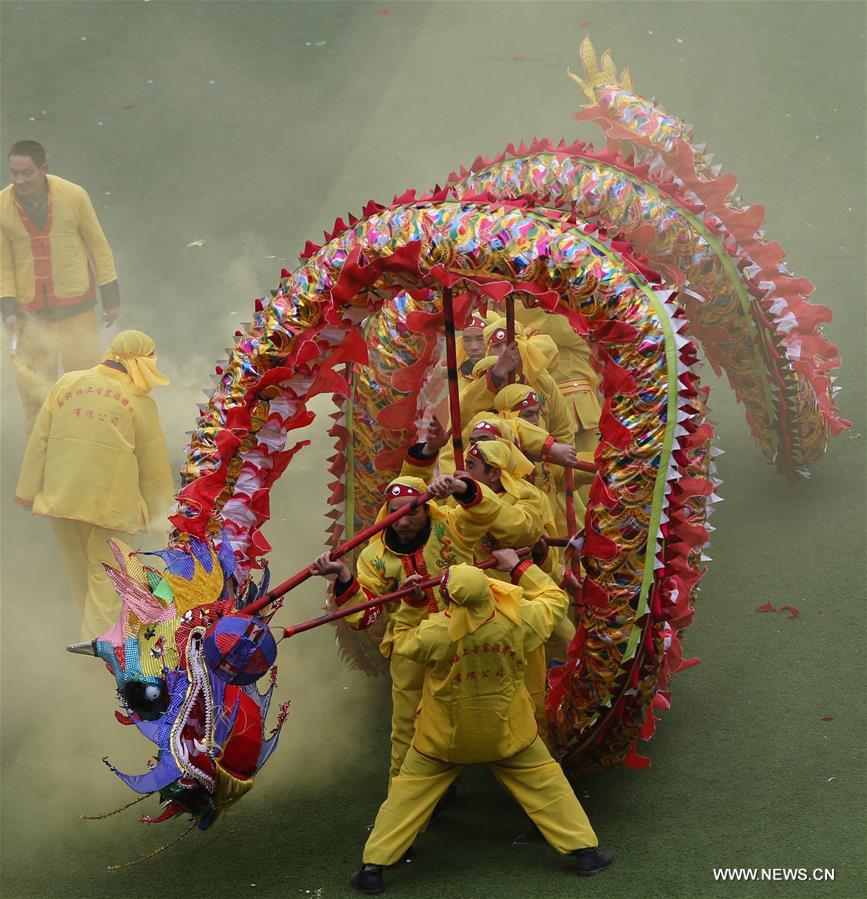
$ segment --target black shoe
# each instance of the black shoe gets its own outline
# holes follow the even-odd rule
[[[571,853],[575,861],[574,872],[582,876],[591,876],[599,873],[610,865],[614,859],[614,854],[595,847],[592,847],[575,851]]]
[[[351,885],[357,890],[368,895],[379,895],[384,892],[383,873],[383,867],[379,865],[369,864],[363,864],[361,868],[352,873],[350,880]]]

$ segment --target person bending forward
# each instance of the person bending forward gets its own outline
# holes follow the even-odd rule
[[[410,628],[411,615],[401,615],[395,629],[395,653],[426,666],[422,696],[413,742],[379,812],[363,852],[362,866],[350,877],[353,888],[375,896],[383,891],[382,869],[400,859],[426,825],[438,801],[459,776],[463,764],[487,763],[509,794],[522,806],[546,839],[559,853],[573,855],[575,872],[584,875],[596,874],[613,862],[613,855],[598,848],[598,839],[563,772],[538,736],[532,702],[523,681],[527,656],[546,641],[569,604],[566,594],[530,560],[522,562],[514,549],[497,550],[498,569],[511,572],[512,585],[492,579],[471,565],[458,564],[443,575],[441,588],[447,607]],[[425,604],[416,612],[416,622],[425,614]]]

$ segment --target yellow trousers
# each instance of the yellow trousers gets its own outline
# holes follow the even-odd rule
[[[491,763],[490,767],[500,783],[532,819],[548,842],[562,854],[599,844],[586,815],[561,769],[542,742],[537,738],[528,748],[509,758]],[[462,766],[431,759],[410,748],[399,773],[391,782],[387,798],[378,812],[373,829],[363,851],[363,864],[390,865],[400,859],[426,825],[437,803],[461,773]]]
[[[534,708],[534,714],[540,734],[547,734],[547,718],[545,705],[546,683],[546,649],[543,645],[527,655],[524,682],[526,688],[533,702]]]
[[[22,321],[15,362],[16,378],[23,408],[25,433],[29,435],[42,404],[59,376],[58,360],[63,372],[87,369],[98,364],[102,357],[95,307],[87,311],[54,321],[33,317]]]
[[[425,669],[424,665],[394,653],[390,661],[390,670],[392,682],[392,701],[393,707],[391,741],[391,757],[389,773],[390,782],[398,774],[412,742],[415,728],[416,715],[421,698]]]
[[[120,610],[120,600],[106,574],[102,562],[116,565],[116,561],[107,543],[108,538],[113,538],[128,541],[130,535],[67,519],[51,519],[53,530],[68,574],[70,591],[81,619],[81,639],[90,640],[101,635],[116,621]]]

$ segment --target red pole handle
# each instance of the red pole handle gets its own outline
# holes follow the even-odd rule
[[[574,498],[574,477],[572,468],[567,467],[564,474],[565,488],[565,506],[567,530],[570,534],[575,533],[576,529],[576,516]]]
[[[376,534],[380,532],[399,519],[433,498],[432,494],[428,491],[403,507],[387,516],[378,523],[360,531],[353,537],[331,551],[331,558],[335,560],[350,551]],[[276,599],[290,591],[311,577],[313,573],[308,565],[290,578],[277,586],[249,605],[239,610],[245,614],[254,614]]]
[[[426,589],[438,585],[441,581],[441,575],[398,590],[355,605],[345,607],[317,618],[308,620],[297,625],[284,628],[283,637],[289,637],[341,619],[353,614],[391,602],[408,595],[418,589]],[[474,566],[480,569],[487,569],[496,565],[496,559],[492,558]],[[526,547],[517,551],[520,558],[528,556],[530,552]]]
[[[579,470],[588,473],[595,474],[597,470],[595,464],[578,460],[574,464],[562,466],[567,469],[567,476],[571,474],[571,470]]]

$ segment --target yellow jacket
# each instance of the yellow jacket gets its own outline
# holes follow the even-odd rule
[[[547,313],[542,307],[528,308],[518,302],[515,307],[517,320],[526,328],[549,336],[556,342],[560,356],[549,372],[573,409],[578,422],[585,431],[597,428],[601,409],[597,394],[599,377],[589,360],[590,350],[586,341],[576,333],[563,315]]]
[[[491,762],[510,757],[530,745],[538,736],[533,703],[524,683],[527,658],[547,641],[569,604],[566,594],[536,566],[528,567],[517,582],[524,591],[520,604],[521,621],[517,624],[498,612],[474,631],[454,642],[449,635],[449,609],[435,614],[418,623],[424,612],[404,603],[407,612],[395,626],[394,653],[427,666],[413,745],[419,753],[451,763],[463,764]]]
[[[90,369],[65,373],[53,387],[41,409],[27,446],[16,491],[16,501],[40,515],[79,521],[132,535],[146,529],[151,520],[167,512],[175,490],[156,404],[150,396],[135,391],[127,374],[102,365]]]
[[[556,313],[549,313],[540,307],[528,308],[521,304],[515,304],[516,319],[525,329],[550,336],[556,344],[559,352],[559,357],[550,371],[551,376],[558,382],[579,376],[590,380],[593,388],[597,388],[598,376],[589,361],[590,350],[586,341],[574,331],[566,317]]]
[[[94,279],[88,260],[89,253],[96,272],[96,280],[101,286],[117,280],[112,252],[98,220],[87,191],[80,186],[49,173],[48,178],[48,216],[42,231],[38,231],[21,210],[11,185],[0,191],[0,246],[0,296],[14,296],[25,311],[40,312],[47,308],[79,305],[94,298]]]

